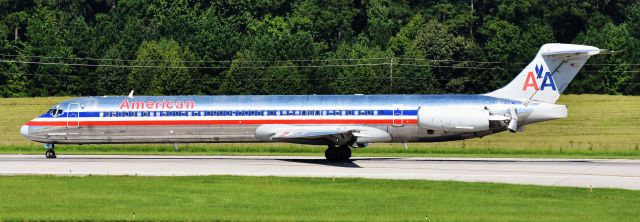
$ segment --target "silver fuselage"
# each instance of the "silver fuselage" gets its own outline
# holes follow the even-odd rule
[[[540,117],[527,120],[539,104],[532,103],[525,107],[521,101],[502,99],[481,95],[284,95],[280,96],[137,96],[131,97],[121,96],[87,97],[76,98],[56,104],[52,109],[60,109],[62,113],[46,113],[26,123],[21,129],[21,134],[30,140],[49,144],[97,144],[120,143],[198,143],[273,142],[256,139],[256,129],[262,125],[277,124],[312,126],[363,126],[376,128],[387,132],[392,137],[384,142],[427,142],[457,140],[483,136],[505,130],[504,126],[494,125],[488,130],[479,132],[461,132],[441,130],[431,130],[419,127],[417,123],[417,112],[422,107],[456,106],[491,110],[492,115],[503,115],[510,106],[517,109],[520,124],[549,120]]]

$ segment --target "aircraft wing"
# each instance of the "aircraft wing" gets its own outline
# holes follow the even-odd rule
[[[310,138],[321,138],[331,136],[336,136],[340,135],[345,136],[352,136],[354,131],[350,130],[335,130],[331,131],[323,130],[316,131],[312,130],[284,130],[271,137],[271,139],[287,139]]]
[[[263,125],[257,128],[256,133],[256,139],[263,141],[267,141],[284,142],[304,144],[327,145],[352,145],[357,142],[365,143],[377,141],[386,141],[391,139],[389,134],[385,131],[376,128],[361,126],[348,126],[306,125],[290,125],[274,124],[272,125]]]

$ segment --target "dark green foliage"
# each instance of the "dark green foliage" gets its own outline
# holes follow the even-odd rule
[[[129,75],[128,82],[133,90],[138,89],[140,94],[156,95],[177,94],[196,94],[200,91],[197,83],[198,77],[195,73],[194,69],[188,68],[193,63],[185,63],[185,61],[193,61],[195,56],[187,49],[181,48],[176,41],[164,39],[157,41],[144,41],[139,48],[137,52],[137,56]],[[157,66],[162,68],[154,67]]]
[[[133,89],[143,94],[254,94],[449,93],[482,93],[493,90],[507,83],[532,57],[542,44],[553,42],[584,44],[624,52],[607,56],[599,56],[592,59],[568,89],[570,93],[640,94],[640,4],[637,0],[557,1],[438,1],[382,0],[328,1],[306,0],[295,1],[275,0],[234,1],[161,0],[157,1],[107,0],[90,1],[82,0],[27,0],[23,1],[0,1],[0,97],[11,97],[70,95],[124,95]]]

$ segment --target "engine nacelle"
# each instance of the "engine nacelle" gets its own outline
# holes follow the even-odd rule
[[[440,130],[458,132],[476,132],[485,131],[490,129],[489,122],[489,110],[479,109],[472,109],[464,107],[456,107],[452,106],[450,107],[421,107],[418,112],[418,123],[419,127],[431,130]]]

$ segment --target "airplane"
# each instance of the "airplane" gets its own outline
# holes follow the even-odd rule
[[[506,131],[516,132],[523,131],[525,125],[544,121],[567,118],[567,106],[554,104],[590,56],[606,51],[592,46],[553,43],[541,46],[534,59],[509,83],[504,87],[485,94],[431,95],[409,94],[382,95],[249,95],[215,96],[134,96],[133,91],[127,96],[95,96],[75,98],[56,104],[45,113],[21,126],[20,133],[29,140],[44,143],[46,158],[57,158],[54,149],[55,144],[93,144],[180,143],[253,143],[280,142],[328,146],[324,156],[331,161],[345,161],[351,159],[351,148],[361,148],[373,143],[437,142],[469,139]]]

